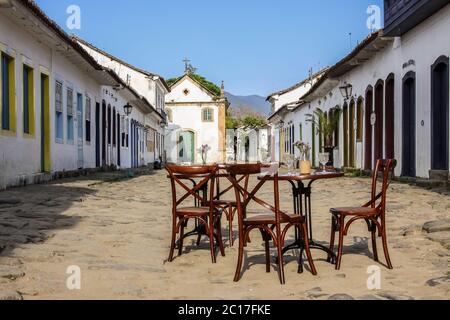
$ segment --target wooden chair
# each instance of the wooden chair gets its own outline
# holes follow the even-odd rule
[[[189,166],[167,165],[166,169],[171,180],[173,209],[172,238],[170,252],[168,262],[173,261],[174,251],[177,245],[176,236],[180,234],[178,242],[179,256],[182,256],[183,241],[186,237],[195,234],[200,238],[202,234],[209,237],[211,256],[212,262],[216,264],[215,243],[216,239],[222,256],[225,256],[224,248],[222,240],[221,227],[221,211],[217,209],[213,202],[215,177],[217,170],[217,166]],[[196,220],[201,228],[196,232],[192,232],[186,235],[184,234],[184,230],[188,223],[192,219]],[[185,201],[193,198],[199,206],[181,206]],[[202,197],[200,191],[204,190],[209,183],[209,198]],[[183,181],[192,181],[195,179],[201,179],[190,188]],[[177,198],[177,187],[181,187],[186,193]]]
[[[299,215],[285,213],[280,210],[279,185],[278,174],[276,174],[273,180],[274,186],[274,197],[275,205],[273,206],[257,197],[256,195],[263,185],[269,180],[270,176],[262,177],[260,181],[250,193],[248,190],[248,184],[250,176],[261,174],[261,164],[248,164],[246,165],[232,165],[227,168],[235,191],[238,212],[239,228],[239,244],[238,261],[234,281],[237,282],[241,279],[241,272],[244,254],[244,249],[249,241],[249,235],[251,231],[258,229],[261,233],[265,243],[266,265],[266,272],[270,273],[270,253],[269,242],[272,240],[277,250],[277,255],[278,273],[281,284],[285,284],[283,249],[286,235],[291,227],[295,227],[303,235],[304,239],[308,239],[308,233],[305,218]],[[305,240],[305,251],[307,255],[310,267],[313,274],[317,274],[309,248],[309,242]],[[264,208],[259,213],[252,211],[252,215],[247,215],[248,211],[247,208],[252,201]],[[243,181],[243,185],[238,181]]]
[[[234,218],[236,214],[237,210],[237,204],[235,200],[228,200],[222,198],[225,194],[234,189],[232,184],[223,190],[220,190],[220,179],[229,178],[229,175],[227,171],[228,164],[219,165],[219,172],[217,175],[217,179],[216,183],[217,187],[217,193],[214,199],[214,203],[218,208],[222,209],[226,216],[228,222],[229,228],[229,243],[230,247],[234,247],[234,233],[233,226]],[[238,181],[239,184],[246,177],[242,177]],[[246,185],[248,185],[248,178],[246,181]]]
[[[371,233],[372,237],[373,254],[375,262],[379,262],[376,241],[378,230],[378,237],[382,238],[384,252],[388,268],[393,269],[388,250],[385,215],[386,213],[386,207],[387,191],[391,181],[396,164],[396,160],[378,160],[372,180],[372,186],[371,201],[360,207],[334,208],[330,210],[332,217],[331,237],[330,244],[330,250],[334,251],[335,233],[339,231],[339,240],[336,266],[336,270],[340,270],[343,252],[344,238],[347,234],[352,223],[359,220],[365,220]],[[381,192],[377,193],[377,183],[379,175],[382,175],[383,179],[381,188]],[[330,262],[331,257],[327,258]],[[347,218],[351,219],[346,222]]]

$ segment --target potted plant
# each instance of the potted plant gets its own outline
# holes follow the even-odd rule
[[[305,121],[312,123],[316,130],[317,135],[321,134],[324,139],[324,151],[331,155],[331,162],[333,162],[333,151],[337,146],[333,146],[333,137],[334,133],[339,126],[340,118],[342,113],[342,109],[338,108],[331,109],[328,113],[324,112],[321,108],[317,108],[313,114],[306,115],[307,120]]]
[[[300,152],[300,174],[305,175],[310,174],[311,172],[311,163],[310,158],[311,146],[307,143],[302,142],[304,141],[299,141],[294,144],[294,145]]]

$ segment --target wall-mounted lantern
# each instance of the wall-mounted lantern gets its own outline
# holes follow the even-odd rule
[[[342,95],[345,100],[349,100],[352,95],[353,86],[350,84],[346,82],[344,82],[344,85],[339,88]]]
[[[133,106],[128,103],[123,107],[124,111],[124,114],[125,112],[126,116],[130,116],[132,112]]]

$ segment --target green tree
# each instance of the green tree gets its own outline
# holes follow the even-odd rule
[[[200,83],[203,86],[209,90],[213,94],[215,98],[219,98],[221,94],[221,88],[212,82],[207,80],[207,79],[200,75],[192,73],[188,75],[193,79]],[[172,78],[167,80],[168,85],[171,86],[183,77],[178,77],[176,78]]]

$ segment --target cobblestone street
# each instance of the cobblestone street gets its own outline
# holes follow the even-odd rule
[[[392,272],[381,265],[381,290],[371,291],[367,289],[367,268],[374,264],[365,223],[355,224],[346,241],[342,269],[338,272],[326,261],[323,252],[312,251],[319,274],[316,278],[308,272],[297,274],[297,264],[293,256],[287,257],[286,286],[280,286],[275,267],[270,274],[265,274],[264,249],[258,233],[253,234],[245,263],[246,269],[240,282],[233,283],[237,248],[226,248],[226,258],[219,256],[217,265],[211,265],[206,239],[199,248],[193,246],[194,239],[187,241],[184,255],[170,263],[166,262],[169,249],[171,226],[171,201],[169,183],[163,170],[151,175],[116,181],[107,175],[103,175],[58,181],[50,184],[32,186],[0,192],[0,299],[254,299],[411,299],[450,299],[450,199],[449,195],[396,183],[392,184],[388,198],[388,214],[387,218],[391,256],[394,266]],[[330,220],[329,207],[360,205],[369,198],[370,180],[362,178],[344,178],[315,183],[313,193],[313,213],[315,238],[326,245],[329,240]],[[68,267],[73,265],[81,267],[81,290],[69,290],[66,285]],[[290,191],[286,183],[283,187],[282,200],[287,210],[291,204]],[[270,186],[266,184],[263,194],[264,198],[270,199]]]

